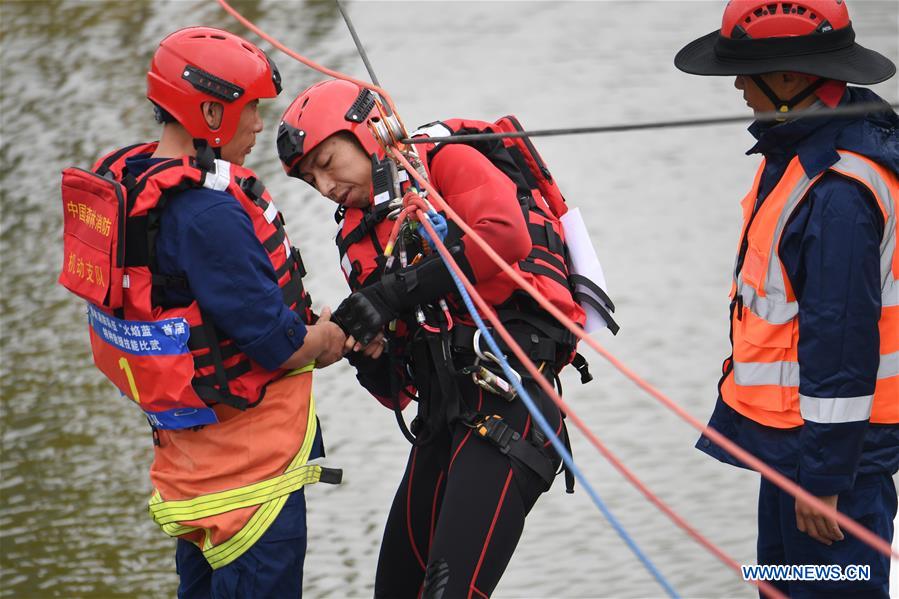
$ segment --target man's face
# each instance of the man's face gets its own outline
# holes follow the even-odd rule
[[[356,141],[350,134],[337,133],[329,137],[301,159],[298,168],[300,178],[314,187],[325,197],[346,208],[366,208],[370,203],[372,171],[370,159]]]
[[[257,134],[263,130],[263,123],[258,111],[259,100],[253,100],[244,106],[235,134],[228,142],[221,147],[221,156],[223,160],[242,166],[247,155],[255,144]]]
[[[769,112],[776,109],[768,98],[749,76],[736,76],[734,84],[735,88],[743,92],[743,98],[748,106],[757,114],[761,112]],[[769,75],[761,75],[770,86],[768,79]],[[777,91],[772,85],[772,90]]]
[[[771,89],[778,98],[787,100],[799,93],[813,82],[815,78],[802,74],[787,72],[776,72],[759,75],[762,79]],[[753,80],[751,76],[736,76],[734,83],[735,88],[743,92],[743,97],[747,104],[755,113],[776,111],[777,108]],[[796,108],[802,108],[814,103],[816,99],[815,95],[811,95],[798,104]]]

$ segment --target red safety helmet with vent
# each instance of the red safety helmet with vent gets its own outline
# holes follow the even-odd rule
[[[875,84],[890,78],[896,71],[895,65],[884,56],[855,43],[855,35],[844,0],[799,0],[793,1],[731,0],[726,7],[721,28],[688,44],[675,57],[675,66],[686,73],[715,76],[738,75],[748,76],[781,71],[802,73],[825,79],[862,84]]]
[[[367,126],[372,119],[381,118],[381,113],[375,102],[375,95],[369,90],[344,80],[327,80],[309,87],[294,100],[282,116],[277,139],[278,153],[287,175],[297,177],[297,166],[304,155],[311,151],[329,136],[345,130],[355,137],[369,156],[373,154],[380,156],[384,153]]]
[[[174,32],[161,41],[153,57],[147,77],[147,98],[170,114],[196,139],[206,140],[211,147],[219,147],[227,143],[235,134],[244,106],[253,100],[276,97],[281,91],[280,75],[274,63],[255,45],[230,32],[208,27],[191,27]],[[221,125],[213,131],[207,124],[200,106],[207,101],[219,102],[224,106]]]

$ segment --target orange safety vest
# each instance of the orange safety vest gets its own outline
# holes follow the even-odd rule
[[[823,173],[811,178],[807,177],[797,157],[792,160],[782,177],[753,216],[764,163],[760,166],[753,187],[743,200],[743,234],[747,247],[742,268],[735,276],[731,292],[733,307],[731,314],[732,357],[725,361],[721,390],[722,399],[739,413],[761,424],[777,428],[797,427],[808,421],[828,424],[868,420],[873,423],[891,424],[899,422],[899,270],[897,206],[899,199],[899,175],[859,154],[840,149],[840,160],[828,169],[862,184],[876,199],[886,224],[880,248],[881,257],[882,309],[879,325],[880,341],[880,364],[873,396],[825,398],[800,395],[800,366],[798,359],[798,303],[783,265],[777,254],[783,230],[797,207]]]
[[[231,411],[215,425],[196,430],[160,430],[150,475],[155,490],[149,502],[150,515],[166,534],[193,542],[200,548],[213,570],[228,565],[253,546],[279,514],[290,493],[316,482],[340,483],[341,471],[307,463],[317,434],[318,423],[312,392],[312,364],[270,383],[267,387],[265,401],[244,412]]]

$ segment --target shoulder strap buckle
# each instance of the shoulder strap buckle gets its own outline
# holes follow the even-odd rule
[[[265,186],[260,180],[252,176],[241,178],[239,183],[242,191],[256,203],[259,204],[266,190]]]

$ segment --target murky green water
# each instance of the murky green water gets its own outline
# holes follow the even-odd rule
[[[146,515],[151,444],[147,425],[90,364],[83,304],[54,283],[61,263],[59,171],[70,164],[85,166],[110,148],[155,137],[156,129],[144,91],[144,73],[157,42],[176,28],[200,23],[246,33],[211,1],[16,1],[2,0],[0,69],[0,211],[0,410],[0,597],[174,596],[173,544]],[[453,3],[365,2],[349,6],[381,80],[393,92],[408,125],[461,115],[489,119],[512,111],[533,128],[739,113],[746,108],[727,80],[683,76],[670,66],[674,52],[686,41],[718,26],[719,2]],[[752,143],[741,126],[545,140],[538,144],[571,202],[581,207],[600,251],[623,328],[620,337],[601,341],[702,419],[711,411],[719,362],[726,349],[726,299],[740,199],[756,164],[741,154]],[[407,450],[390,414],[358,389],[348,368],[340,366],[320,373],[315,384],[331,462],[346,469],[345,486],[309,489],[310,544],[306,572],[307,596],[370,596],[379,535]],[[573,375],[566,378],[566,398],[592,427],[651,487],[741,562],[754,558],[754,477],[713,463],[691,448],[695,433],[593,356],[597,382],[579,388]],[[653,597],[661,592],[602,519],[583,492],[568,497],[558,487],[537,505],[497,597]],[[660,516],[575,433],[575,455],[601,494],[682,594],[694,596],[752,596],[752,591]],[[303,250],[310,273],[309,286],[317,302],[336,305],[346,292],[336,262],[330,205],[284,177],[274,157],[274,123],[295,93],[321,77],[277,53],[286,93],[263,109],[267,127],[247,165],[261,174],[286,216],[291,237]],[[359,76],[365,73],[333,3],[244,0],[233,5],[298,51]],[[854,1],[850,8],[861,41],[897,60],[899,2]],[[875,89],[894,102],[899,95],[895,79]]]

